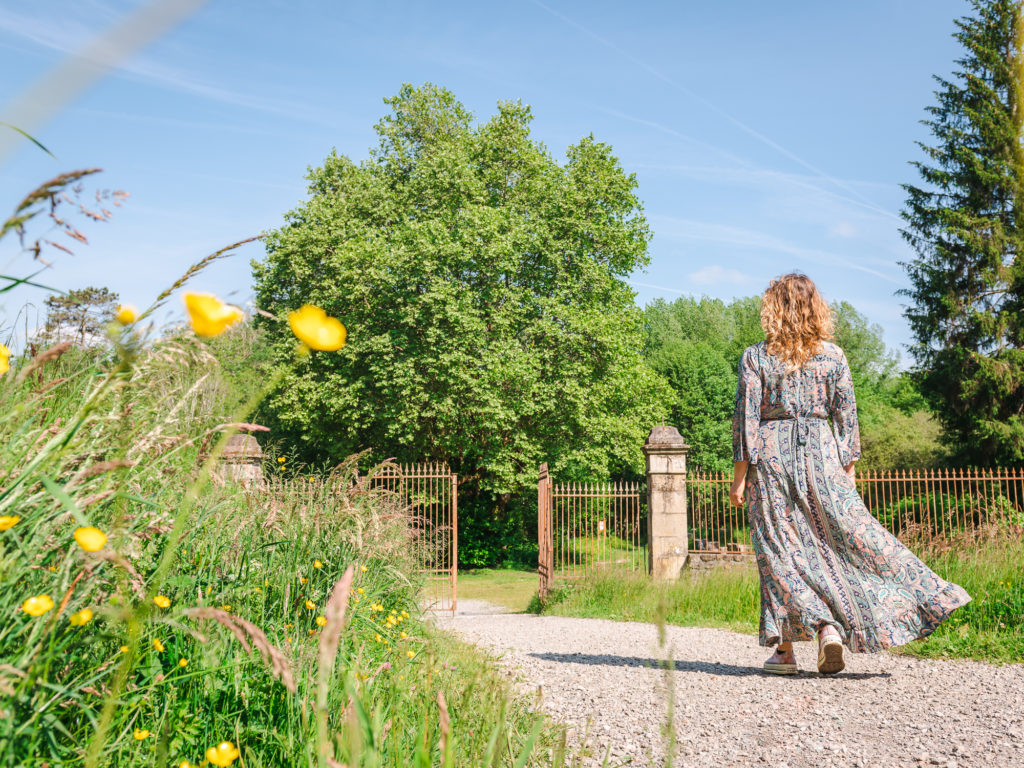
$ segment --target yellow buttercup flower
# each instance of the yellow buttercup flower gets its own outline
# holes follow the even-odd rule
[[[188,664],[188,660],[184,658],[181,658],[178,663],[178,666],[182,668],[186,667]]]
[[[32,616],[37,617],[41,616],[51,610],[54,606],[54,602],[49,596],[44,594],[31,597],[24,601],[22,605],[22,610]]]
[[[87,608],[81,610],[73,614],[69,617],[70,624],[77,626],[82,626],[90,622],[93,617],[93,612]]]
[[[327,622],[325,617],[323,616],[318,616],[316,619],[316,624],[321,627],[325,626]]]
[[[119,305],[116,312],[115,318],[117,322],[123,325],[129,325],[135,322],[138,316],[137,309],[131,305]]]
[[[313,567],[316,569],[321,569],[323,566],[322,562],[318,560],[314,560]]]
[[[10,351],[6,345],[0,344],[0,374],[6,373],[10,367],[9,363]]]
[[[12,515],[14,516],[0,516],[0,531],[5,531],[11,528],[21,520],[20,516]]]
[[[154,639],[152,643],[154,649],[158,652],[162,652],[166,649],[159,639]]]
[[[150,734],[149,730],[141,729],[134,729],[133,735],[136,740],[143,740],[147,738]]]
[[[119,649],[121,653],[126,653],[129,651],[129,647],[126,645],[122,645]]]
[[[407,638],[408,636],[406,632],[404,631],[403,630],[400,634],[400,637],[403,639]]]
[[[300,584],[304,585],[308,582],[308,578],[303,576],[300,576]]]
[[[367,567],[365,565],[361,565],[360,568],[361,572],[365,572],[367,571]]]
[[[414,658],[415,656],[415,652],[411,650],[410,650],[406,652],[406,655],[410,658]]]
[[[308,629],[308,634],[311,636],[315,634],[315,630],[314,629],[310,629],[309,631]]]
[[[163,595],[158,595],[153,598],[153,602],[160,608],[169,608],[171,604],[169,598]]]
[[[375,639],[377,642],[381,642],[383,639],[381,635],[380,634],[376,634]]]
[[[215,296],[211,294],[193,293],[185,293],[184,300],[189,316],[191,325],[195,333],[200,336],[210,338],[218,336],[230,326],[242,320],[244,315],[239,308],[223,303]]]
[[[199,768],[192,764],[187,760],[183,760],[178,766],[178,768]]]
[[[276,460],[279,461],[277,462],[282,464],[286,462],[286,457],[280,457]]]
[[[293,334],[308,347],[321,351],[335,351],[345,346],[347,333],[345,326],[337,319],[329,316],[319,307],[307,304],[295,311],[289,313],[288,320]]]
[[[265,578],[264,583],[264,587],[269,586],[269,579]]]
[[[312,610],[315,608],[315,604],[310,600],[306,600],[305,603],[305,607],[310,610]]]
[[[230,765],[240,756],[240,752],[231,742],[225,741],[220,744],[216,747],[209,748],[206,753],[206,757],[208,761],[219,768],[225,768]]]
[[[103,548],[107,540],[107,535],[98,529],[92,526],[78,527],[73,534],[76,541],[83,550],[90,552],[96,552]]]
[[[226,612],[230,612],[232,607],[230,604],[224,604],[220,606],[221,609]]]

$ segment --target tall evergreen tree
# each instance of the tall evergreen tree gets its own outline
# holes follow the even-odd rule
[[[914,163],[925,186],[902,185],[909,195],[902,215],[908,225],[901,232],[918,255],[904,266],[908,271],[912,288],[901,292],[913,301],[905,312],[917,342],[911,348],[920,370],[923,392],[935,409],[960,460],[985,465],[1020,462],[1024,457],[1024,264],[1021,260],[1024,226],[1022,219],[1022,148],[1020,0],[970,0],[974,15],[957,20],[954,36],[966,49],[951,82],[938,76],[937,104],[927,108],[934,147],[918,141],[928,160]]]

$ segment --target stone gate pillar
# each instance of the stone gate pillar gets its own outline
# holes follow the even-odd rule
[[[653,578],[669,580],[678,578],[687,560],[688,548],[688,529],[686,487],[686,459],[688,448],[675,426],[655,426],[651,431],[642,449],[646,458],[648,498],[648,526],[649,572]]]

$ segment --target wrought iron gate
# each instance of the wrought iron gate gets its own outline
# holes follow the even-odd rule
[[[554,483],[549,475],[547,463],[540,467],[538,487],[538,546],[539,597],[544,600],[556,578],[578,578],[591,571],[616,568],[642,572],[648,569],[647,536],[647,504],[645,485],[636,482]]]

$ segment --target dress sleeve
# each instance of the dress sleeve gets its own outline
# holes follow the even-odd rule
[[[733,448],[733,462],[746,461],[756,463],[757,459],[758,439],[762,393],[762,385],[760,371],[751,348],[747,348],[741,357],[738,373],[738,380],[732,426]]]
[[[861,454],[859,428],[854,390],[850,369],[845,353],[840,352],[840,359],[833,383],[830,398],[829,408],[838,449],[840,463],[845,466],[859,458]]]

